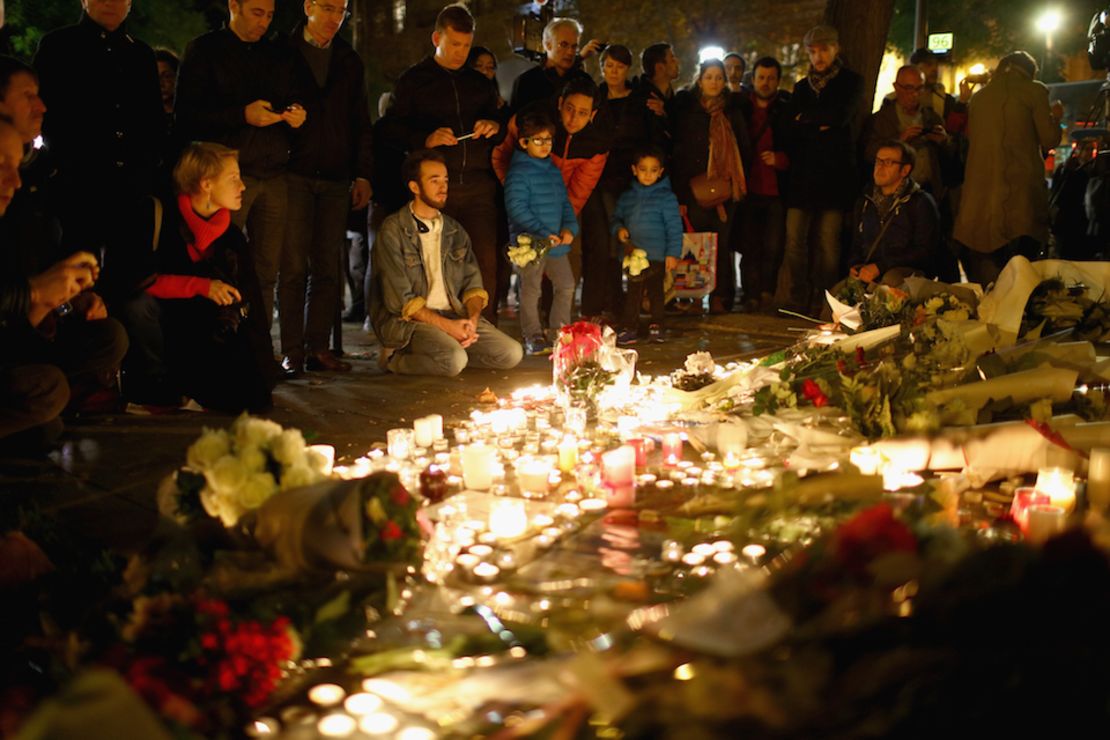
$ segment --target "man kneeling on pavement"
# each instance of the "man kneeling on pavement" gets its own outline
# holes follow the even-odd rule
[[[127,337],[120,323],[107,317],[103,302],[91,289],[100,272],[95,256],[82,251],[52,262],[42,263],[44,255],[30,254],[26,244],[0,243],[0,380],[0,448],[40,452],[61,432],[60,415],[67,406],[73,408],[114,381],[116,371],[127,348]],[[21,138],[10,119],[0,116],[0,218],[4,215],[21,184],[19,166],[24,154]]]
[[[373,328],[383,348],[378,362],[384,370],[400,374],[456,376],[469,365],[494,369],[510,369],[522,361],[522,346],[480,316],[489,299],[468,235],[458,222],[441,212],[448,198],[448,173],[443,155],[433,150],[412,151],[402,166],[402,176],[413,200],[382,223],[372,254],[374,280],[370,293],[370,317]]]
[[[941,244],[938,211],[935,201],[909,177],[915,163],[915,150],[900,140],[889,140],[881,143],[876,152],[873,174],[874,186],[871,192],[862,196],[856,204],[850,274],[867,282],[879,281],[889,285],[899,285],[909,276],[935,277]]]

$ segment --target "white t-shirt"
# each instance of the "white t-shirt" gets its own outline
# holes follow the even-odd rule
[[[425,306],[431,310],[446,311],[452,308],[446,292],[443,276],[443,265],[441,253],[441,245],[443,222],[442,216],[438,215],[433,219],[424,219],[413,214],[416,220],[429,228],[426,232],[418,228],[418,233],[420,241],[428,286],[428,294],[425,298]]]

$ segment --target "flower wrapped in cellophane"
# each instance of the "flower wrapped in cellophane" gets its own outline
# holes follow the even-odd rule
[[[544,237],[535,237],[529,234],[520,234],[516,240],[516,244],[508,246],[508,256],[513,265],[519,268],[523,268],[545,256],[552,246],[551,239]]]
[[[553,380],[558,400],[564,407],[577,404],[593,406],[603,390],[622,387],[627,389],[635,373],[635,365],[638,355],[634,350],[621,349],[616,346],[616,336],[612,329],[587,321],[579,321],[561,328],[553,353]]]
[[[233,527],[246,512],[256,509],[276,493],[317,482],[325,478],[328,461],[323,455],[308,448],[300,430],[284,429],[277,423],[243,414],[226,430],[205,429],[200,438],[189,447],[186,457],[186,465],[162,486],[158,496],[160,512],[185,524],[205,514],[217,518],[227,527]]]

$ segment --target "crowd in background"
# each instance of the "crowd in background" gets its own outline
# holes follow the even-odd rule
[[[347,279],[354,302],[345,315],[384,335],[372,319],[384,277],[373,269],[385,220],[421,198],[422,168],[402,176],[405,158],[433,149],[445,168],[445,199],[426,198],[424,213],[458,226],[468,239],[442,259],[474,260],[485,296],[478,310],[492,328],[510,302],[520,306],[525,351],[544,353],[558,327],[577,314],[615,324],[624,343],[638,340],[643,300],[650,310],[647,338],[663,339],[665,287],[682,253],[683,230],[717,235],[716,285],[705,306],[712,313],[782,309],[817,314],[825,292],[848,273],[888,283],[915,274],[990,282],[1011,255],[1037,256],[1049,237],[1042,150],[1059,142],[1059,111],[1050,107],[1033,59],[1020,51],[1006,57],[984,88],[952,96],[937,83],[938,59],[922,49],[898,72],[893,92],[875,114],[867,115],[862,77],[843,64],[836,29],[818,25],[802,39],[811,65],[787,93],[778,60],[730,54],[698,63],[687,85],[672,47],[660,42],[639,51],[586,38],[577,20],[557,17],[543,30],[545,60],[517,77],[507,100],[499,93],[496,55],[474,44],[475,22],[464,6],[448,6],[438,16],[430,54],[403,73],[372,125],[362,59],[339,33],[350,13],[345,0],[304,0],[305,19],[291,30],[271,28],[275,0],[230,0],[227,25],[191,41],[181,56],[152,48],[127,32],[128,0],[83,0],[80,22],[45,34],[31,65],[6,57],[0,63],[1,216],[3,342],[20,350],[4,358],[0,436],[40,426],[74,403],[92,404],[122,360],[124,397],[136,403],[173,407],[185,394],[209,408],[265,410],[279,375],[351,370],[333,343]],[[533,230],[556,243],[546,257],[518,273],[519,298],[510,300],[514,268],[505,255],[507,245]],[[636,247],[645,250],[648,267],[642,275],[625,276],[621,261]],[[280,346],[269,341],[276,300]],[[407,363],[385,356],[382,367],[396,372]],[[596,60],[600,81],[585,71]],[[19,405],[39,398],[33,413]]]

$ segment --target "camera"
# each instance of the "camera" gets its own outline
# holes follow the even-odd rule
[[[1088,55],[1090,64],[1093,69],[1102,70],[1110,68],[1110,7],[1106,10],[1100,11],[1093,16],[1089,26],[1088,37]]]

